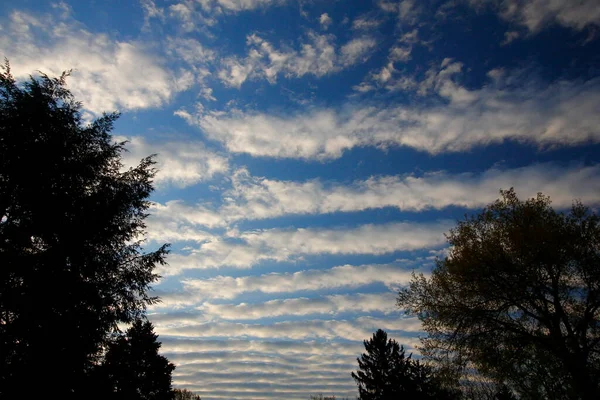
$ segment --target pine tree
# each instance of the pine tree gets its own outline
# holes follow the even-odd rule
[[[137,319],[124,335],[118,335],[109,345],[103,362],[100,368],[100,372],[104,387],[109,388],[109,393],[105,393],[107,398],[129,400],[170,400],[175,396],[171,388],[171,374],[175,367],[163,356],[159,354],[161,343],[157,341],[157,337],[150,322]]]
[[[107,114],[88,124],[82,120],[81,107],[66,87],[66,74],[54,79],[44,75],[19,85],[12,76],[7,62],[0,72],[0,398],[13,398],[32,377],[44,377],[45,384],[39,395],[49,393],[59,399],[80,399],[90,389],[88,380],[109,335],[121,323],[128,323],[143,313],[146,305],[155,301],[148,294],[148,286],[158,278],[153,272],[155,265],[163,263],[167,251],[165,245],[152,252],[144,253],[141,248],[154,173],[153,160],[147,157],[136,167],[122,172],[121,155],[124,143],[115,143],[110,134],[118,114]]]
[[[412,359],[412,354],[406,356],[405,349],[392,339],[388,339],[386,331],[378,329],[370,340],[364,342],[366,352],[358,358],[359,370],[351,374],[358,386],[360,400],[395,400],[404,398],[409,399],[438,400],[455,398],[454,393],[443,388],[430,367],[422,364],[418,361]]]

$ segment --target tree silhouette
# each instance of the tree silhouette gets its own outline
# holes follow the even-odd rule
[[[200,396],[196,395],[192,392],[186,389],[175,389],[173,390],[174,394],[173,400],[201,400]]]
[[[175,367],[163,356],[158,353],[161,343],[156,341],[157,337],[150,322],[137,319],[124,335],[119,335],[109,343],[107,351],[100,369],[100,374],[104,384],[102,386],[110,389],[105,398],[129,400],[169,400],[174,398],[174,393],[171,388],[171,374]]]
[[[146,289],[158,277],[153,272],[155,265],[163,263],[167,248],[163,246],[153,252],[143,253],[140,245],[144,235],[146,212],[154,174],[152,158],[146,158],[136,167],[123,172],[121,161],[122,143],[114,143],[109,133],[119,114],[107,114],[86,125],[82,120],[80,107],[65,85],[66,73],[59,78],[51,78],[45,75],[19,86],[11,75],[7,61],[0,74],[0,398],[7,398],[22,391],[22,383],[45,377],[43,392],[62,399],[79,398],[88,390],[88,379],[98,359],[108,334],[116,329],[118,323],[129,323],[143,313],[146,305],[153,302]]]
[[[557,212],[550,206],[550,199],[540,194],[535,198],[521,202],[512,189],[501,192],[502,197],[475,216],[468,217],[449,233],[448,240],[452,247],[448,257],[438,262],[430,278],[415,275],[409,287],[399,293],[398,305],[419,316],[428,335],[423,342],[425,355],[442,362],[474,368],[481,374],[501,384],[505,383],[523,399],[600,399],[600,230],[599,217],[577,201],[568,215]]]
[[[351,375],[357,383],[361,400],[396,400],[401,398],[414,399],[448,399],[453,398],[452,392],[445,390],[434,375],[431,368],[412,359],[412,355],[406,356],[405,349],[392,339],[388,339],[386,332],[380,329],[375,332],[370,340],[363,342],[366,350],[358,359],[359,370]]]

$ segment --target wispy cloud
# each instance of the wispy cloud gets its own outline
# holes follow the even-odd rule
[[[575,163],[567,166],[553,163],[545,163],[510,169],[495,167],[478,174],[472,173],[451,174],[441,171],[426,173],[420,176],[411,175],[377,176],[343,185],[333,182],[324,182],[318,179],[306,181],[286,181],[251,176],[246,169],[237,170],[231,177],[232,187],[221,193],[228,201],[218,207],[210,204],[187,204],[180,200],[172,200],[162,204],[157,202],[152,206],[150,234],[172,232],[186,233],[187,240],[203,241],[207,239],[206,233],[202,233],[202,227],[213,228],[232,226],[239,221],[275,218],[288,215],[323,214],[342,212],[357,212],[369,209],[392,207],[404,212],[419,212],[431,209],[440,210],[450,206],[473,208],[482,207],[497,198],[499,190],[514,187],[521,197],[533,197],[540,191],[552,197],[554,206],[563,209],[570,207],[575,197],[587,204],[594,204],[598,202],[597,194],[600,190],[600,165],[583,166]]]
[[[272,83],[276,82],[279,75],[298,78],[307,75],[320,77],[343,69],[367,59],[377,44],[375,40],[367,36],[355,38],[337,49],[334,36],[330,34],[319,34],[310,30],[301,45],[301,50],[296,50],[285,47],[278,49],[271,43],[257,34],[248,35],[247,39],[248,53],[245,58],[233,57],[227,57],[222,60],[222,68],[218,74],[222,81],[230,86],[239,88],[247,79],[266,79]]]
[[[492,75],[489,84],[477,89],[469,89],[455,82],[462,70],[462,64],[445,60],[439,69],[434,70],[418,86],[419,93],[434,93],[439,100],[413,104],[366,106],[351,103],[336,109],[319,109],[282,115],[248,111],[208,112],[199,114],[188,120],[202,129],[210,138],[222,142],[229,151],[257,156],[283,158],[317,159],[322,160],[340,157],[345,150],[361,146],[405,146],[435,154],[451,151],[464,151],[479,146],[511,140],[530,143],[540,146],[571,145],[600,140],[600,116],[595,112],[600,102],[600,79],[568,81],[561,80],[548,84],[507,85],[511,80],[501,73]]]
[[[97,115],[104,111],[141,109],[161,106],[172,99],[178,90],[187,89],[174,84],[180,77],[166,68],[161,57],[149,51],[143,43],[132,41],[118,41],[105,34],[92,33],[68,15],[35,15],[20,11],[13,11],[5,21],[3,33],[0,37],[0,54],[10,60],[13,74],[18,78],[24,78],[34,71],[41,71],[50,75],[59,75],[66,70],[73,69],[73,78],[69,82],[70,88],[78,100],[82,101],[86,110]]]
[[[323,13],[319,18],[319,22],[321,26],[322,29],[327,30],[332,23],[333,21],[331,17],[326,13]]]
[[[532,0],[528,1],[512,0],[468,0],[470,4],[478,7],[490,5],[496,9],[501,17],[512,22],[514,22],[526,27],[529,32],[536,33],[553,24],[557,24],[577,30],[582,30],[592,25],[600,25],[600,9],[596,0],[582,0],[578,1],[562,0]]]
[[[161,275],[179,274],[183,270],[227,267],[249,268],[263,261],[289,262],[298,260],[301,256],[322,254],[339,255],[356,255],[360,254],[379,255],[401,251],[438,248],[446,242],[443,235],[450,227],[450,221],[429,223],[396,222],[378,225],[368,224],[352,228],[325,229],[317,228],[270,229],[240,232],[228,232],[228,236],[211,236],[200,231],[197,236],[200,242],[198,247],[190,249],[189,254],[173,254],[168,258],[169,266],[160,268]],[[163,238],[161,230],[156,230],[150,237],[159,242],[167,241],[174,230],[166,230]],[[193,240],[195,234],[190,230],[189,240]]]
[[[395,305],[396,292],[359,294],[345,295],[333,295],[321,297],[281,299],[272,300],[262,303],[221,304],[205,302],[198,308],[206,318],[217,318],[227,320],[250,320],[286,316],[302,316],[318,314],[334,315],[345,312],[358,313],[380,312],[389,313],[398,311]]]
[[[395,289],[409,282],[413,270],[423,271],[433,265],[433,261],[428,259],[409,262],[407,261],[397,264],[377,264],[356,266],[350,265],[344,265],[326,269],[305,270],[292,273],[274,273],[236,277],[226,276],[204,279],[186,279],[182,281],[184,291],[176,292],[172,291],[161,293],[162,303],[156,306],[162,308],[179,308],[200,305],[203,301],[213,299],[234,299],[244,293],[257,292],[267,294],[275,294],[305,292],[325,291],[340,288],[357,288],[376,283],[385,284],[388,288]]]
[[[207,149],[201,141],[178,141],[155,143],[150,143],[140,136],[128,137],[116,136],[115,141],[128,141],[125,147],[127,151],[123,153],[123,163],[126,168],[138,165],[142,158],[152,154],[156,154],[157,168],[157,174],[154,181],[159,188],[165,185],[173,185],[179,187],[184,187],[213,178],[217,174],[225,173],[229,170],[228,158]]]
[[[415,318],[405,319],[384,320],[367,317],[361,317],[350,321],[342,320],[312,320],[276,322],[271,324],[254,324],[230,322],[211,322],[191,324],[187,322],[179,325],[171,321],[166,325],[162,325],[159,320],[155,325],[157,333],[164,335],[201,338],[206,337],[243,337],[263,339],[286,339],[301,340],[322,338],[323,339],[341,339],[357,341],[370,336],[376,326],[388,330],[399,330],[407,332],[418,332],[422,330],[419,320]]]

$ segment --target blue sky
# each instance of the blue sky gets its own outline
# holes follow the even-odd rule
[[[157,153],[159,170],[148,227],[148,249],[169,241],[173,249],[155,290],[164,301],[148,310],[163,343],[163,351],[176,365],[174,385],[197,391],[203,399],[305,399],[317,393],[354,397],[357,389],[350,376],[365,339],[380,327],[412,351],[418,343],[420,323],[395,308],[395,292],[409,281],[412,271],[428,272],[447,249],[443,235],[466,213],[473,213],[499,196],[499,189],[514,187],[521,197],[549,194],[557,208],[567,209],[575,197],[596,208],[600,201],[600,13],[597,0],[455,0],[451,1],[381,0],[171,0],[50,2],[25,0],[0,5],[0,54],[10,60],[14,75],[21,79],[39,70],[54,75],[73,68],[69,86],[83,104],[86,120],[107,111],[122,111],[114,134],[130,141],[124,161],[131,166],[150,153]]]

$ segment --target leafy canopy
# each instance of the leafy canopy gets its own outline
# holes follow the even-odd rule
[[[399,293],[398,305],[420,318],[428,335],[423,341],[423,354],[447,365],[473,368],[479,373],[500,383],[505,383],[523,398],[576,399],[595,399],[600,397],[600,260],[600,228],[598,215],[577,201],[568,214],[556,212],[551,206],[550,199],[542,194],[522,202],[512,189],[501,192],[502,197],[478,214],[466,218],[450,231],[447,239],[451,246],[449,256],[438,262],[430,278],[420,275],[415,276],[409,286]]]

